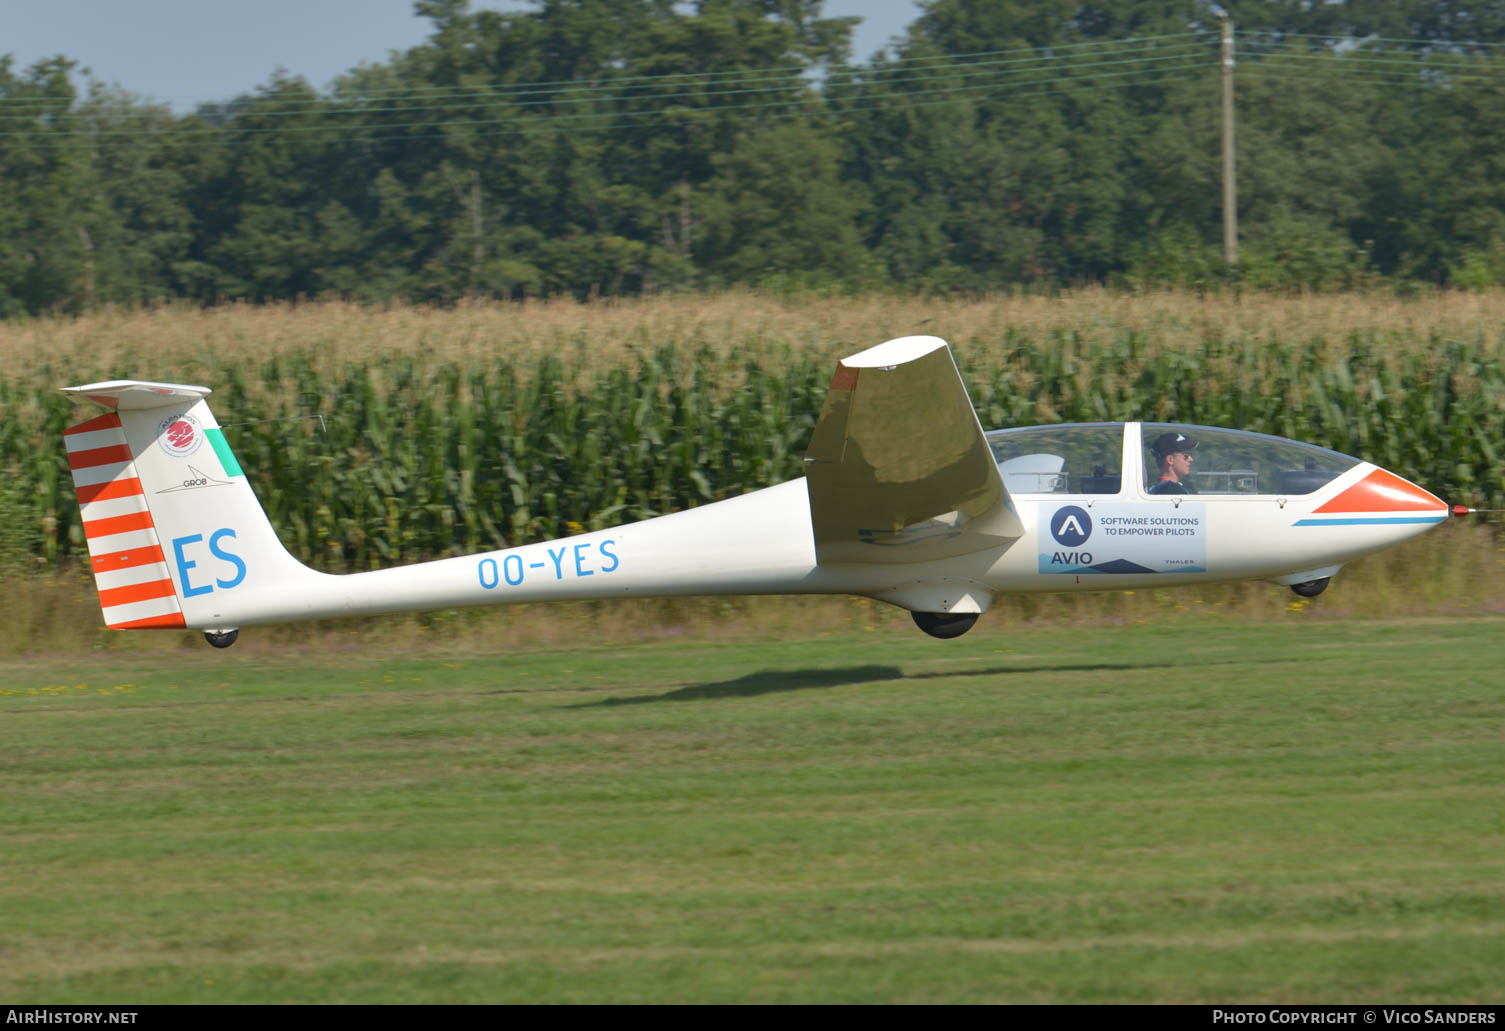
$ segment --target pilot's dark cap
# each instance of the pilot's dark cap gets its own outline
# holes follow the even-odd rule
[[[1152,443],[1152,449],[1157,457],[1164,457],[1171,454],[1183,452],[1189,453],[1194,451],[1198,445],[1197,441],[1178,432],[1171,431],[1158,436]]]

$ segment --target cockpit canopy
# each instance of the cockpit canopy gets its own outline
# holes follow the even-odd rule
[[[1294,496],[1312,493],[1361,461],[1324,448],[1259,433],[1183,424],[1143,423],[1138,428],[1140,458],[1131,475],[1140,475],[1146,492],[1161,478],[1160,457],[1154,451],[1155,440],[1184,438],[1180,446],[1192,455],[1191,474],[1183,483],[1189,493],[1203,495],[1267,495]],[[1122,492],[1124,475],[1125,433],[1133,423],[1083,423],[990,431],[986,436],[1010,494],[1041,494],[1113,495]]]
[[[1125,423],[1082,423],[991,431],[986,436],[1009,494],[1049,493],[1060,494],[1116,494],[1120,492]]]

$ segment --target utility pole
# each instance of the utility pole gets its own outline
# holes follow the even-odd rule
[[[1222,20],[1221,38],[1222,48],[1222,95],[1223,117],[1222,152],[1223,176],[1223,227],[1225,272],[1231,279],[1237,271],[1237,218],[1235,168],[1233,88],[1233,26],[1228,14],[1220,8],[1215,8]]]

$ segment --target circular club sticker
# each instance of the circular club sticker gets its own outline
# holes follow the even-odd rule
[[[196,419],[187,413],[167,417],[159,424],[158,441],[163,451],[175,457],[185,458],[195,453],[203,442],[203,433]]]

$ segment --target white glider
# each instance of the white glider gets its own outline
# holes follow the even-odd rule
[[[105,621],[113,629],[194,628],[219,648],[232,644],[240,627],[309,619],[487,604],[678,595],[852,593],[910,609],[919,628],[939,638],[965,633],[999,593],[1114,589],[1262,578],[1314,596],[1349,559],[1401,542],[1447,519],[1448,506],[1430,493],[1372,464],[1315,446],[1237,430],[1139,422],[1060,425],[983,432],[944,340],[916,335],[892,340],[840,361],[806,454],[805,477],[724,501],[607,530],[456,558],[348,575],[321,574],[299,563],[283,548],[206,402],[208,387],[119,380],[64,389],[109,410],[66,431],[66,443]]]

